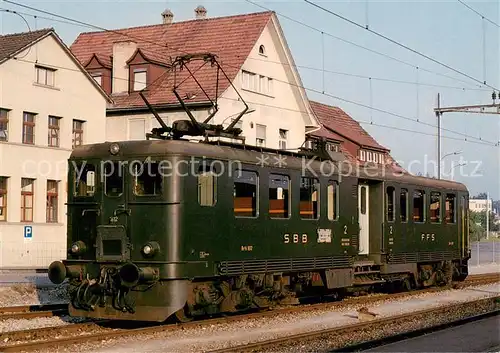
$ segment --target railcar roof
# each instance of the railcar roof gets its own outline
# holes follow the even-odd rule
[[[307,166],[316,171],[321,171],[332,176],[334,169],[336,174],[356,176],[361,179],[376,180],[390,180],[398,183],[418,185],[425,187],[449,189],[468,192],[467,188],[464,184],[453,181],[416,176],[411,174],[398,172],[380,165],[375,165],[370,167],[355,165],[340,157],[341,153],[333,154],[339,156],[339,159],[333,162],[316,159],[312,161],[310,157],[303,154],[264,148],[250,147],[246,148],[227,144],[203,143],[180,140],[142,140],[138,141],[128,141],[108,142],[79,146],[73,150],[70,159],[82,159],[113,160],[125,158],[129,159],[150,157],[154,160],[158,160],[158,156],[168,157],[173,155],[195,157],[203,157],[207,159],[228,160],[235,160],[247,164],[257,165],[262,162],[263,157],[268,156],[267,165],[276,168],[277,157],[281,155],[285,158],[285,164],[282,169],[303,169]],[[120,147],[118,155],[111,155],[110,146],[116,142]]]

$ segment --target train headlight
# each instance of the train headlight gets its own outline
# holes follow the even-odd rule
[[[110,146],[110,153],[114,155],[115,155],[120,151],[120,147],[119,146],[117,143],[112,143]]]
[[[147,257],[151,257],[158,253],[160,248],[158,243],[156,242],[149,242],[143,246],[141,252],[142,250],[143,255]]]
[[[85,252],[86,248],[86,244],[81,241],[76,241],[78,242],[74,242],[71,247],[70,250],[73,255],[79,255]]]

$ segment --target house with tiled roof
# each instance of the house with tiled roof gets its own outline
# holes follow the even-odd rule
[[[329,105],[313,101],[309,101],[313,111],[321,125],[320,129],[309,134],[306,142],[307,146],[312,147],[315,142],[322,140],[326,142],[326,148],[332,151],[342,152],[349,161],[362,165],[369,163],[384,165],[394,168],[399,171],[404,171],[390,155],[390,150],[377,142],[358,122],[339,107]]]
[[[235,127],[242,129],[246,144],[278,148],[296,149],[303,145],[306,134],[319,128],[319,124],[311,108],[277,17],[274,12],[265,12],[223,17],[208,18],[204,7],[198,7],[192,20],[177,22],[173,20],[174,14],[168,10],[161,14],[162,23],[108,31],[81,33],[70,47],[79,61],[113,99],[107,110],[107,139],[112,140],[144,139],[147,132],[159,126],[143,98],[138,94],[142,91],[148,102],[170,127],[175,120],[187,119],[187,115],[173,91],[175,86],[179,96],[197,120],[204,121],[212,112],[216,100],[218,110],[210,122],[228,127],[245,107],[243,100],[250,108]],[[212,53],[223,70],[218,70],[217,65],[205,65],[201,62],[190,62],[180,71],[173,70],[173,64],[177,58],[198,53]]]
[[[66,219],[67,161],[74,147],[78,145],[104,141],[106,104],[111,102],[109,97],[77,60],[52,28],[28,32],[0,35],[0,268],[36,267],[45,269],[52,261],[66,257]]]

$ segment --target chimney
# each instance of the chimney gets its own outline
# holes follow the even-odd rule
[[[195,9],[195,13],[196,19],[202,19],[206,18],[206,15],[207,11],[204,7],[200,5]]]
[[[169,10],[171,9],[166,9],[162,14],[163,24],[171,24],[173,20],[173,13]]]

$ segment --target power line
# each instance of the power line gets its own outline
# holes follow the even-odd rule
[[[376,31],[372,30],[335,12],[325,8],[309,0],[305,0],[303,1],[321,10],[339,18],[353,25],[363,29],[384,39],[407,50],[424,58],[442,66],[459,74],[470,79],[485,85],[495,90],[499,90],[496,88],[486,83],[486,81],[481,82],[480,80],[448,65],[423,53],[404,44],[387,36]]]
[[[410,67],[414,68],[418,68],[423,71],[439,76],[467,84],[473,85],[471,82],[460,79],[456,77],[451,76],[418,66],[381,52],[372,49],[348,40],[334,35],[330,33],[321,30],[308,24],[273,10],[267,7],[260,4],[256,3],[251,0],[244,0],[251,4],[267,11],[271,11],[275,12],[278,16],[282,17],[290,21],[303,26],[319,33],[322,33],[334,39],[338,40],[356,47],[378,55]],[[482,83],[477,86],[482,88],[483,84]]]
[[[367,105],[330,94],[315,89],[309,88],[296,84],[290,82],[277,79],[273,79],[276,81],[312,92],[330,97],[351,104],[373,110],[399,118],[435,128],[438,126],[427,123],[395,113],[377,108],[371,107]],[[60,17],[66,20],[81,24],[87,27],[93,27],[102,30],[120,34],[120,35],[159,45],[163,48],[167,48],[156,42],[134,36],[114,30],[110,30],[77,20],[42,10],[37,9],[20,3],[19,6],[26,7],[34,11],[39,11],[53,16]],[[488,143],[491,145],[495,145],[495,143],[487,141],[456,131],[448,129],[441,129],[467,138],[470,138]],[[226,64],[227,66],[239,69],[241,68],[230,64]],[[170,49],[188,54],[190,53],[187,52],[171,48]],[[18,4],[9,0],[2,0],[9,3]],[[62,69],[66,69],[61,67],[60,67]]]
[[[463,1],[461,0],[456,0],[460,3],[479,16],[483,19],[494,25],[499,28],[500,28],[500,25],[497,23],[493,21],[486,17],[482,14]]]

